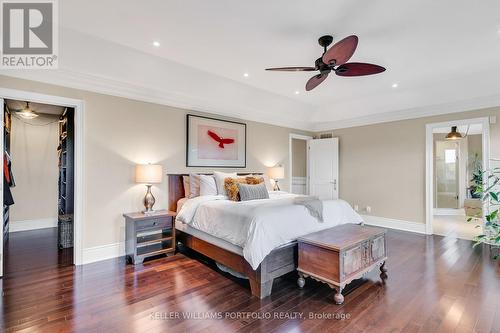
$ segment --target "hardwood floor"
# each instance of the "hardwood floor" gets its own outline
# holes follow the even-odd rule
[[[10,233],[9,240],[5,249],[5,270],[7,275],[14,276],[17,274],[23,274],[23,270],[30,270],[39,268],[72,266],[73,258],[73,249],[69,248],[61,250],[58,249],[57,240],[57,228],[46,228],[32,231],[25,231]]]
[[[338,306],[333,303],[333,293],[327,286],[308,279],[302,291],[295,286],[296,274],[275,281],[271,298],[261,300],[251,297],[247,282],[228,278],[213,267],[182,254],[150,261],[138,266],[125,265],[125,258],[104,261],[79,267],[61,265],[57,261],[46,261],[44,252],[40,249],[38,254],[24,255],[10,251],[2,286],[2,331],[57,332],[234,332],[290,332],[326,331],[339,332],[500,332],[500,264],[489,259],[488,249],[472,249],[470,241],[392,231],[388,232],[389,259],[387,264],[389,277],[383,286],[376,270],[364,280],[357,281],[358,288],[346,288],[344,305]],[[15,240],[19,247],[31,248],[36,241],[36,236],[26,233]],[[214,318],[201,320],[210,316]]]

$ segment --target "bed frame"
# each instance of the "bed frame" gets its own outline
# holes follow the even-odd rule
[[[274,279],[295,270],[297,266],[297,246],[296,242],[290,244],[273,250],[262,262],[255,271],[250,265],[242,256],[222,248],[179,230],[176,230],[176,238],[177,242],[188,248],[204,255],[219,263],[224,265],[235,271],[248,277],[250,284],[251,294],[259,298],[265,298],[271,294]],[[185,196],[182,177],[188,174],[168,174],[168,206],[170,211],[176,211],[177,207],[177,201]],[[238,173],[242,177],[251,173]]]

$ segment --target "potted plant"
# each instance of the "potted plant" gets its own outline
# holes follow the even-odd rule
[[[482,166],[481,162],[477,153],[476,153],[472,162],[471,163],[471,169],[473,170],[472,174],[472,178],[470,181],[470,187],[469,187],[471,198],[481,198],[481,194],[476,190],[483,185],[483,173]]]
[[[478,193],[483,203],[483,206],[486,207],[486,213],[484,216],[484,221],[482,216],[477,216],[477,218],[483,221],[483,233],[473,239],[475,242],[474,247],[482,244],[488,244],[491,248],[493,257],[495,260],[500,258],[499,247],[500,249],[500,172],[500,168],[494,168],[494,169],[481,172],[481,178],[486,177],[487,181],[487,185],[480,184],[476,186],[475,193]],[[473,221],[474,217],[470,217],[467,221]]]

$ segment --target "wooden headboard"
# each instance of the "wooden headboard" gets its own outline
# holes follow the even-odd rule
[[[177,203],[180,199],[185,197],[183,182],[183,176],[187,176],[190,174],[168,174],[168,209],[175,212],[177,208]],[[252,173],[248,172],[249,173],[237,173],[238,176],[259,175],[264,175],[260,172],[256,172]],[[205,174],[210,176],[210,173]]]

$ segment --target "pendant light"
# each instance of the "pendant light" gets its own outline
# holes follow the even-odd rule
[[[33,119],[39,116],[39,115],[30,108],[29,102],[26,102],[26,107],[23,109],[16,112],[17,115],[24,119]]]
[[[451,132],[446,135],[445,139],[448,140],[458,140],[463,138],[462,134],[458,132],[457,131],[457,126],[452,126],[451,128]]]

